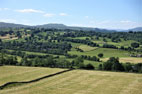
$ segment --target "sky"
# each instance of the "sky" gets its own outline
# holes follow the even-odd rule
[[[101,28],[112,29],[128,29],[138,27],[142,27],[142,0],[0,0],[0,22],[16,23],[20,24],[31,25],[38,25],[51,23],[55,23],[64,24],[70,26],[77,26]]]

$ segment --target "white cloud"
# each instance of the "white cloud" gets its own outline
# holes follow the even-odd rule
[[[26,13],[44,13],[44,11],[32,9],[24,9],[22,10],[16,10],[17,12]]]
[[[69,24],[69,26],[73,26],[82,27],[86,27],[86,25],[84,24]]]
[[[9,10],[9,8],[0,8],[0,11],[5,10]]]
[[[65,13],[61,13],[58,15],[63,16],[67,16],[69,14]]]
[[[76,24],[77,26],[92,27],[100,28],[111,29],[128,29],[138,27],[142,27],[142,23],[129,20],[115,21],[108,20],[100,21],[95,20],[91,20],[85,23],[80,24]]]
[[[46,17],[52,17],[56,15],[51,13],[47,13],[43,15]]]
[[[127,20],[117,21],[113,21],[105,20],[103,21],[90,21],[88,25],[93,26],[91,27],[96,27],[110,29],[128,29],[142,26],[142,23],[140,23],[133,21]]]
[[[124,23],[136,23],[128,20],[127,20],[123,20],[119,22]]]

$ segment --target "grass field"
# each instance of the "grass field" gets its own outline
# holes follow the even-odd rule
[[[0,39],[9,40],[14,40],[19,38],[17,37],[16,37],[13,35],[6,34],[8,35],[4,36],[0,36]]]
[[[132,43],[137,41],[132,40],[128,40],[126,41],[122,39],[121,38],[121,42],[115,43],[117,42],[112,42],[111,39],[107,38],[105,38],[107,42],[104,42],[102,37],[100,37],[99,40],[94,40],[92,41],[101,45],[101,46],[105,43],[114,45],[118,47],[124,46],[125,47],[131,46],[131,42]]]
[[[67,53],[71,54],[82,55],[95,56],[96,56],[100,53],[103,53],[104,55],[104,57],[113,57],[111,56],[118,57],[129,57],[129,53],[126,51],[124,51],[116,49],[104,48],[99,48],[97,49],[92,51],[82,52],[77,51],[73,50]]]
[[[82,44],[78,43],[68,42],[71,43],[72,47],[77,47],[81,45]]]
[[[93,47],[86,45],[81,45],[78,47],[84,51],[89,51],[97,49],[99,47]]]
[[[89,37],[76,37],[74,38],[72,39],[82,39],[91,38]]]
[[[96,71],[78,70],[74,70],[69,72],[68,72],[49,78],[42,80],[39,81],[34,83],[28,84],[23,85],[7,89],[1,90],[0,89],[0,94],[141,94],[142,90],[142,74],[127,73],[111,72]],[[14,77],[16,72],[16,75],[18,71],[14,70],[7,66],[8,67],[0,67],[6,69],[3,69],[3,75],[1,72],[2,78],[0,79],[5,79],[2,77],[6,76],[11,75],[9,76],[10,78],[12,74],[11,74],[12,72]],[[34,76],[36,75],[33,71],[34,71],[31,67],[31,73],[30,70],[27,70],[27,67],[15,67],[15,69],[19,69],[28,71],[30,73],[29,77]],[[27,77],[22,76],[24,77],[17,76],[20,78],[26,79]],[[53,71],[55,72],[54,69],[49,69],[49,68],[47,69]],[[43,70],[42,68],[39,68],[38,71]],[[56,69],[57,71],[61,69]],[[6,72],[8,70],[11,72]],[[40,74],[37,75],[38,77]]]
[[[55,73],[59,71],[62,71],[63,69],[52,68],[48,68],[32,67],[23,67],[17,66],[19,67],[15,66],[3,66],[1,67],[0,68],[0,85],[4,84],[8,82],[15,81],[27,81],[40,77],[51,74],[51,73]]]
[[[119,58],[120,62],[124,63],[128,62],[133,63],[142,63],[142,58],[129,57],[125,58],[126,57],[121,57],[123,58]],[[110,58],[103,58],[100,60],[105,61],[106,61]]]

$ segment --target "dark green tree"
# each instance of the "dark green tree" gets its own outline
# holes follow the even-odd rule
[[[133,42],[135,43],[131,43],[131,47],[136,48],[140,47],[139,46],[139,43]]]
[[[98,57],[102,58],[103,57],[103,53],[99,53],[98,56]]]

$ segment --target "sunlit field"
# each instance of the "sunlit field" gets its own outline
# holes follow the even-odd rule
[[[142,75],[140,74],[129,73],[109,72],[98,71],[78,70],[74,70],[69,72],[68,72],[49,78],[47,78],[43,80],[29,84],[22,85],[6,89],[2,90],[0,90],[0,94],[141,94],[142,90]],[[7,66],[5,67],[1,67],[0,69],[4,68],[3,69],[3,73],[5,74],[0,73],[1,77],[1,84],[8,81],[12,81],[10,80],[4,80],[5,78],[10,79],[11,77],[17,81],[26,80],[33,78],[36,78],[41,76],[44,71],[44,74],[43,75],[47,74],[45,72],[48,74],[56,72],[61,70],[62,69],[38,68],[34,68],[20,67]],[[8,73],[5,71],[7,70],[11,71]],[[28,79],[26,75],[26,73],[28,73]],[[11,73],[16,74],[11,76]],[[40,73],[37,73],[37,71],[40,71]],[[18,70],[20,71],[16,71],[16,69]]]

